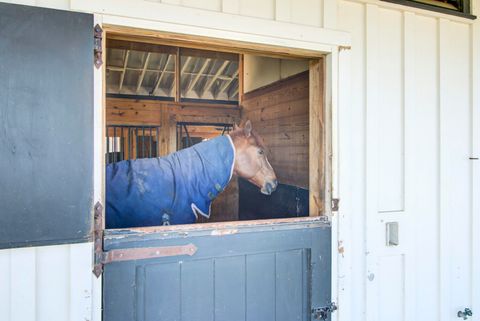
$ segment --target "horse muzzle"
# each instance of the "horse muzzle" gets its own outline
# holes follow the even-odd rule
[[[278,181],[275,179],[271,181],[267,181],[261,189],[261,193],[267,195],[271,195],[276,189],[278,185]]]

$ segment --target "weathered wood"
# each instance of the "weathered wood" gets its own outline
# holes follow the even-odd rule
[[[324,210],[324,206],[325,178],[324,174],[325,164],[325,144],[323,130],[324,132],[324,110],[323,106],[324,92],[324,68],[324,60],[311,60],[309,68],[309,113],[310,117],[309,128],[309,137],[311,144],[309,144],[309,174],[310,206],[309,210],[310,216],[316,216],[321,215]]]
[[[106,42],[107,48],[112,49],[117,49],[130,51],[131,50],[145,52],[150,52],[166,54],[175,54],[176,48],[174,47],[156,44],[141,42],[129,41],[125,41],[114,39],[109,37]]]
[[[292,59],[321,57],[324,54],[317,50],[313,50],[283,47],[231,40],[220,39],[207,37],[193,36],[185,34],[161,33],[163,32],[120,26],[116,26],[104,24],[103,26],[111,39],[115,39],[127,41],[133,41],[172,46],[177,46],[208,50],[218,51],[228,53],[242,53],[273,57],[287,58]]]
[[[253,123],[254,128],[259,132],[268,148],[268,157],[277,175],[279,182],[305,188],[309,187],[309,101],[308,71],[279,81],[269,85],[244,94],[242,105],[242,120],[250,119]]]
[[[244,97],[243,99],[244,93],[244,56],[242,53],[239,58],[239,66],[238,73],[239,71],[238,78],[238,93],[239,91],[238,100],[240,105],[242,104]]]
[[[175,63],[175,73],[174,77],[175,81],[175,102],[179,102],[180,101],[181,93],[181,79],[180,74],[181,74],[180,70],[181,66],[181,57],[180,48],[176,48]]]
[[[137,100],[118,98],[106,98],[106,119],[107,125],[116,124],[156,125],[158,126],[162,125],[162,109],[168,110],[170,123],[181,122],[226,123],[240,122],[240,110],[238,107],[227,105],[186,103],[188,104],[154,100]]]

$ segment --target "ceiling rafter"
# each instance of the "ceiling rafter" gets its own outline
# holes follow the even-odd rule
[[[145,76],[146,71],[151,54],[149,51],[146,55],[146,56],[143,68],[138,80],[137,83],[136,91],[135,91],[137,94],[142,84],[143,80]]]
[[[185,92],[187,93],[194,88],[195,84],[196,84],[203,73],[210,63],[211,59],[212,58],[206,58],[201,68],[198,73],[195,77],[193,81],[189,84],[186,91]]]
[[[237,93],[238,95],[239,90],[239,86],[235,86],[233,91],[230,95],[230,93],[228,93],[228,97],[231,98],[233,98]]]
[[[212,78],[209,80],[202,90],[201,94],[198,96],[203,96],[205,92],[208,92],[214,83],[223,72],[230,63],[231,62],[227,60],[223,62],[223,63]]]
[[[155,95],[162,80],[164,76],[167,72],[167,70],[166,70],[171,59],[171,57],[174,55],[168,55],[168,57],[164,66],[163,67],[162,71],[161,71],[159,76],[153,88],[150,93],[151,95]]]
[[[119,82],[119,93],[120,93],[122,89],[125,76],[127,65],[130,53],[130,50],[126,50],[126,52],[124,58],[124,62],[122,71]]]
[[[231,80],[225,81],[225,82],[218,91],[216,96],[217,96],[226,90],[237,77],[239,73],[239,71],[237,68],[234,73],[230,79]],[[228,96],[228,93],[227,94]]]
[[[134,50],[130,47],[125,46],[109,53],[106,69],[109,73],[107,77],[108,93],[142,95],[146,93],[151,96],[171,96],[175,88],[176,81],[170,81],[178,73],[182,82],[182,96],[188,98],[212,99],[232,99],[237,93],[236,86],[240,70],[231,68],[237,61],[202,52],[184,53],[181,58],[182,63],[172,71],[172,58],[176,57],[178,50],[174,53],[145,50]],[[132,66],[132,60],[140,61],[140,65]]]

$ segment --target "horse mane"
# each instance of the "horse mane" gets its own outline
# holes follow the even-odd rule
[[[264,149],[266,149],[266,147],[263,140],[259,134],[257,133],[255,129],[252,129],[250,138],[251,136],[255,142],[256,145]],[[239,138],[246,138],[244,133],[243,128],[238,128],[238,129],[231,131],[229,134],[232,139]]]

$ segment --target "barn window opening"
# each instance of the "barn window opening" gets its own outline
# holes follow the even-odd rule
[[[192,200],[182,211],[191,212],[195,218],[185,223],[199,223],[303,217],[320,215],[324,212],[323,177],[317,175],[325,169],[323,133],[321,126],[314,132],[320,135],[311,140],[311,110],[315,105],[321,118],[323,108],[321,95],[311,96],[311,81],[319,81],[317,88],[322,88],[323,78],[322,59],[313,64],[310,59],[215,51],[183,46],[170,46],[157,41],[150,43],[113,36],[107,39],[106,70],[106,151],[107,177],[106,228],[120,228],[109,223],[108,203],[117,201],[129,208],[129,216],[148,216],[147,212],[156,210],[140,208],[147,202],[152,204],[178,193],[188,193],[174,198]],[[121,203],[132,195],[111,195],[111,191],[119,189],[109,186],[133,178],[142,180],[124,189],[130,193],[143,193],[150,188],[157,194],[149,200],[142,199],[142,204]],[[174,214],[162,208],[161,220],[150,219],[147,224],[132,222],[122,227],[134,227],[183,223],[175,220]],[[246,147],[249,172],[234,169],[235,159],[241,151],[239,145]],[[169,180],[187,187],[175,190],[157,183],[170,175]],[[108,176],[126,170],[121,179]],[[246,143],[234,145],[240,136],[246,138]],[[181,163],[186,160],[197,160],[191,164]],[[158,170],[154,174],[148,171],[156,166]],[[319,75],[312,78],[312,70]],[[218,149],[210,150],[204,146]]]

